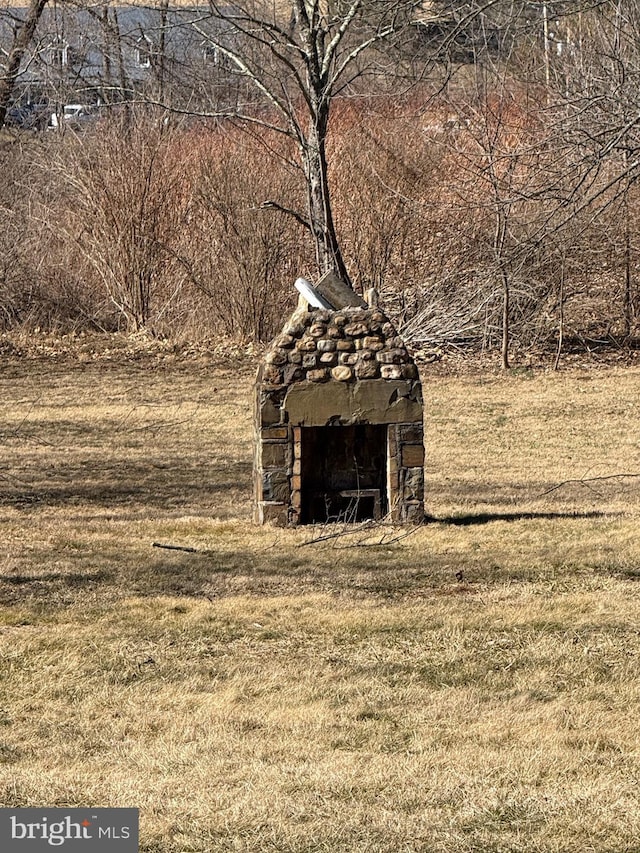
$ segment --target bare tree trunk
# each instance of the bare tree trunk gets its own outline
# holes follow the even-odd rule
[[[508,370],[510,366],[509,359],[510,330],[509,326],[510,310],[510,283],[504,251],[506,237],[507,219],[505,212],[499,205],[496,211],[496,217],[494,237],[494,254],[500,273],[500,278],[502,285],[502,326],[501,359],[502,369]]]
[[[624,197],[624,269],[625,273],[624,286],[624,302],[623,307],[624,329],[625,338],[628,339],[631,335],[633,320],[633,282],[631,258],[631,234],[629,218],[628,187],[626,187]]]
[[[558,328],[558,344],[553,367],[554,371],[558,371],[564,340],[564,313],[565,291],[566,259],[564,250],[562,251],[559,288],[559,305]]]
[[[8,55],[5,74],[0,77],[0,128],[4,126],[14,87],[20,71],[20,66],[24,55],[30,44],[43,11],[48,0],[31,0],[24,23],[15,34],[14,41]]]
[[[333,218],[327,170],[326,141],[329,111],[328,106],[320,105],[312,118],[308,135],[302,150],[307,188],[309,221],[314,239],[318,269],[321,274],[333,269],[344,282],[351,285],[351,283],[340,248]]]
[[[629,135],[625,133],[623,139],[622,164],[625,177],[622,200],[624,255],[623,321],[623,329],[624,337],[628,340],[631,334],[633,319],[632,278],[631,257],[631,239],[629,199],[630,182],[629,173]],[[616,81],[621,88],[624,86],[627,72],[624,45],[624,18],[622,0],[617,0],[614,23],[614,32],[613,55],[616,62],[615,69]]]
[[[158,56],[157,74],[158,80],[158,97],[161,102],[165,99],[166,58],[166,38],[168,11],[168,0],[161,0],[160,9],[161,20],[160,37]]]
[[[105,34],[105,47],[103,54],[104,80],[107,88],[110,89],[112,84],[111,51],[111,43],[109,31],[109,23],[108,8],[105,4],[99,12],[99,18]]]
[[[508,273],[502,264],[501,273],[503,288],[502,334],[501,353],[501,364],[503,370],[508,370],[510,366],[509,359],[510,329],[509,325],[510,307],[510,286]]]
[[[378,60],[374,47],[393,40],[414,17],[414,0],[388,0],[372,6],[360,0],[349,0],[343,5],[326,4],[316,0],[292,0],[287,23],[282,20],[284,8],[240,0],[231,6],[218,4],[219,0],[209,0],[215,17],[228,23],[229,39],[224,32],[212,34],[195,21],[193,25],[205,43],[216,49],[269,105],[272,115],[268,118],[249,109],[239,108],[232,113],[234,118],[284,134],[296,142],[306,185],[307,224],[313,240],[319,275],[332,269],[350,287],[351,282],[340,247],[332,211],[328,178],[326,143],[331,100],[347,85],[364,75],[366,66],[373,67]],[[293,212],[296,221],[304,221],[303,217]],[[281,205],[270,205],[284,211]]]

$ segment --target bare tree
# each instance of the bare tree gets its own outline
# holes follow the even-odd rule
[[[16,20],[12,44],[8,51],[6,61],[0,75],[0,129],[4,125],[17,79],[19,75],[22,61],[31,43],[39,21],[46,5],[48,0],[30,0],[24,21]]]
[[[544,69],[548,115],[554,124],[553,143],[563,159],[562,175],[552,188],[557,202],[555,212],[545,223],[546,238],[562,248],[562,293],[568,295],[572,269],[583,276],[580,297],[585,303],[590,292],[599,291],[600,310],[599,327],[608,336],[630,338],[637,318],[635,271],[636,246],[634,220],[637,203],[637,181],[640,174],[640,53],[638,49],[640,30],[640,8],[635,0],[612,0],[608,2],[586,2],[565,4],[545,3],[543,23]]]
[[[219,37],[202,19],[194,18],[192,25],[208,45],[226,59],[241,78],[249,81],[268,107],[261,112],[241,109],[234,111],[235,117],[286,135],[296,142],[306,187],[306,214],[292,211],[312,234],[319,274],[333,268],[346,283],[350,280],[336,230],[328,177],[327,140],[333,98],[385,58],[374,48],[393,41],[411,19],[417,0],[384,0],[375,4],[357,0],[350,0],[346,4],[311,0],[293,0],[288,19],[279,15],[277,6],[253,0],[242,0],[231,7],[225,7],[211,0],[212,15],[230,26]]]

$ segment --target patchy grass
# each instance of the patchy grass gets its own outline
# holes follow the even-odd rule
[[[639,849],[640,742],[634,719],[639,698],[640,478],[584,479],[639,472],[637,369],[492,376],[426,376],[429,512],[435,520],[401,539],[391,531],[361,532],[313,543],[325,531],[254,528],[250,525],[251,370],[201,365],[152,369],[133,364],[67,364],[13,360],[0,376],[0,537],[0,799],[3,805],[138,806],[141,810],[141,851],[194,851],[360,851],[368,853],[479,851],[630,851]],[[195,553],[154,549],[153,542],[196,548]]]

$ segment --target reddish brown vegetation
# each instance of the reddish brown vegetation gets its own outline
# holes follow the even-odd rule
[[[493,347],[503,342],[505,310],[512,343],[555,345],[560,331],[568,341],[635,333],[635,299],[624,301],[626,254],[623,236],[637,210],[637,192],[631,186],[624,207],[613,189],[602,192],[611,173],[604,167],[595,179],[584,183],[577,150],[559,140],[554,118],[537,92],[506,89],[483,99],[456,97],[346,100],[335,105],[329,149],[336,221],[346,261],[357,290],[377,286],[390,310],[415,345],[453,344]],[[269,339],[294,303],[293,280],[299,275],[313,276],[313,250],[304,223],[304,183],[292,149],[263,130],[247,132],[231,125],[172,128],[146,118],[127,126],[115,120],[84,136],[34,140],[25,145],[7,144],[2,151],[3,171],[8,177],[1,198],[0,312],[3,327],[142,329],[177,337],[229,336],[238,339]]]

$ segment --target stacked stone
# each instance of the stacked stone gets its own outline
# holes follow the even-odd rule
[[[316,309],[296,311],[266,355],[262,381],[276,387],[302,381],[323,382],[333,379],[344,383],[366,379],[411,380],[417,379],[417,369],[393,325],[380,309],[345,308],[338,311]]]
[[[395,520],[421,523],[424,519],[424,462],[423,425],[419,423],[390,425],[388,436],[388,457],[387,461],[391,504],[396,510],[391,513]]]
[[[258,372],[256,383],[256,451],[254,468],[255,521],[297,525],[305,515],[303,500],[304,428],[341,428],[359,424],[384,425],[384,487],[378,482],[380,504],[395,522],[421,522],[424,516],[424,480],[423,411],[421,385],[417,369],[393,325],[379,308],[346,307],[338,310],[300,309],[286,322],[282,332],[271,345]]]

